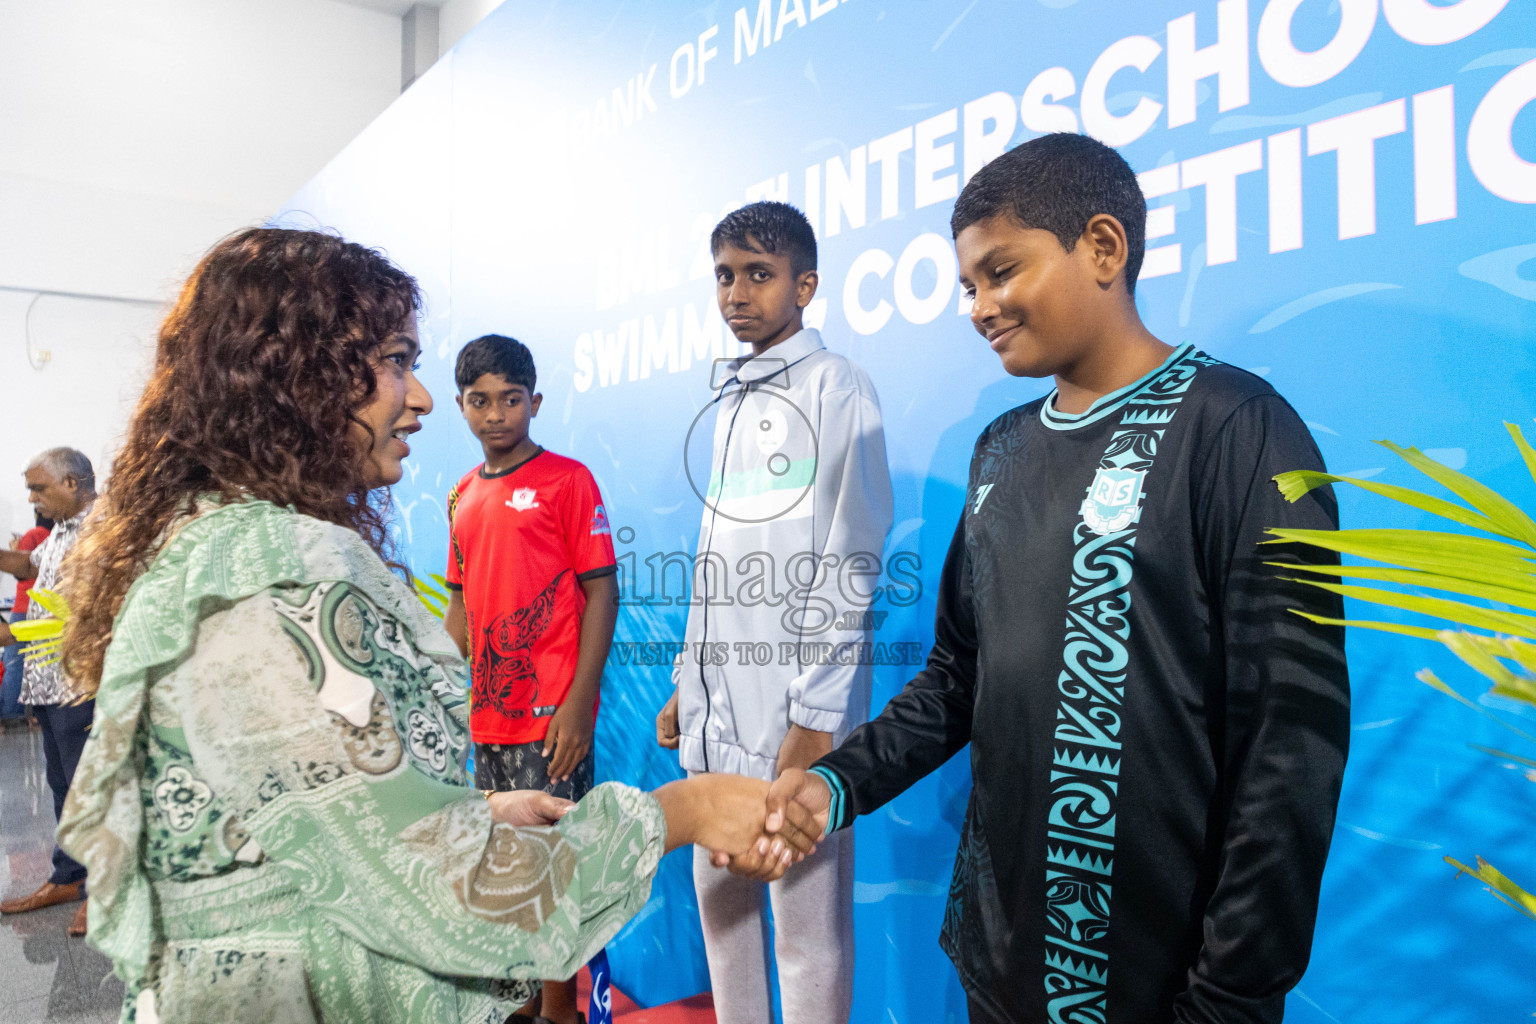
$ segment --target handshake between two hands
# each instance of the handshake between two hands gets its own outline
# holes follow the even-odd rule
[[[831,734],[810,731],[793,726],[779,753],[779,777],[771,784],[760,779],[716,773],[700,774],[664,785],[654,793],[667,819],[666,851],[691,843],[711,851],[711,863],[741,876],[767,881],[777,880],[792,865],[812,854],[827,825],[832,795],[822,779],[803,770],[831,747]],[[488,794],[494,820],[521,827],[552,825],[576,805],[536,790]],[[675,748],[675,696],[658,719],[658,742]]]
[[[734,775],[702,774],[670,786],[697,786],[703,804],[699,830],[690,841],[710,851],[711,864],[742,876],[767,881],[779,879],[789,867],[813,853],[826,828],[831,796],[823,780],[800,769],[788,769],[773,783]]]
[[[826,829],[832,796],[824,781],[804,770],[832,749],[832,734],[791,725],[777,755],[777,780],[771,784],[758,779],[719,774],[704,774],[691,777],[683,783],[710,786],[708,833],[691,841],[711,851],[711,864],[742,876],[768,881],[780,878],[788,867],[810,855]],[[679,748],[678,695],[675,691],[656,718],[657,743],[666,750]]]
[[[709,849],[712,863],[742,876],[770,882],[782,876],[787,868],[811,854],[826,828],[831,795],[822,779],[795,768],[785,770],[774,783],[735,775],[704,774],[666,784],[654,792],[667,818],[666,851],[691,843]],[[518,827],[550,826],[577,805],[536,790],[488,793],[493,820]]]

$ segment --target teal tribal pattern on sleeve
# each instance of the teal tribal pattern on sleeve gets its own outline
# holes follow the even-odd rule
[[[1046,890],[1046,992],[1052,1024],[1097,1024],[1107,1018],[1108,957],[1124,692],[1128,663],[1129,617],[1136,537],[1146,477],[1155,460],[1161,439],[1199,369],[1214,362],[1198,352],[1180,358],[1128,400],[1080,509],[1083,517],[1074,527],[1074,554],[1068,606],[1050,780],[1052,799],[1047,825]]]

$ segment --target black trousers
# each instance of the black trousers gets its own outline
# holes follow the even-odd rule
[[[53,795],[56,821],[61,814],[67,793],[75,773],[94,713],[95,703],[93,699],[82,704],[70,705],[33,705],[32,710],[41,727],[45,755],[47,780]],[[56,846],[52,858],[53,869],[49,881],[61,885],[85,881],[86,868]]]

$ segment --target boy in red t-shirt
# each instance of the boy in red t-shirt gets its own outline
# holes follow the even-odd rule
[[[447,577],[452,592],[445,625],[471,666],[471,735],[475,746],[476,786],[488,790],[538,789],[566,799],[580,800],[593,786],[592,740],[602,672],[611,645],[617,613],[616,565],[607,514],[596,482],[584,464],[544,450],[529,438],[530,422],[541,404],[531,352],[515,339],[490,334],[465,345],[456,362],[457,403],[483,450],[485,462],[462,478],[449,494],[450,546]],[[578,1023],[575,981],[546,982],[534,1022]]]

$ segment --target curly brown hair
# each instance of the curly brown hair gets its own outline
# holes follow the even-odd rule
[[[415,316],[420,304],[416,281],[378,252],[324,233],[270,228],[244,230],[216,244],[194,270],[160,329],[154,366],[105,489],[63,569],[65,595],[72,609],[63,640],[63,664],[78,692],[95,694],[115,617],[133,580],[147,568],[172,522],[189,511],[196,496],[217,493],[224,502],[250,496],[355,530],[388,561],[387,492],[371,501],[357,444],[348,436],[353,423],[367,429],[356,414],[376,392],[373,363],[377,350]]]

